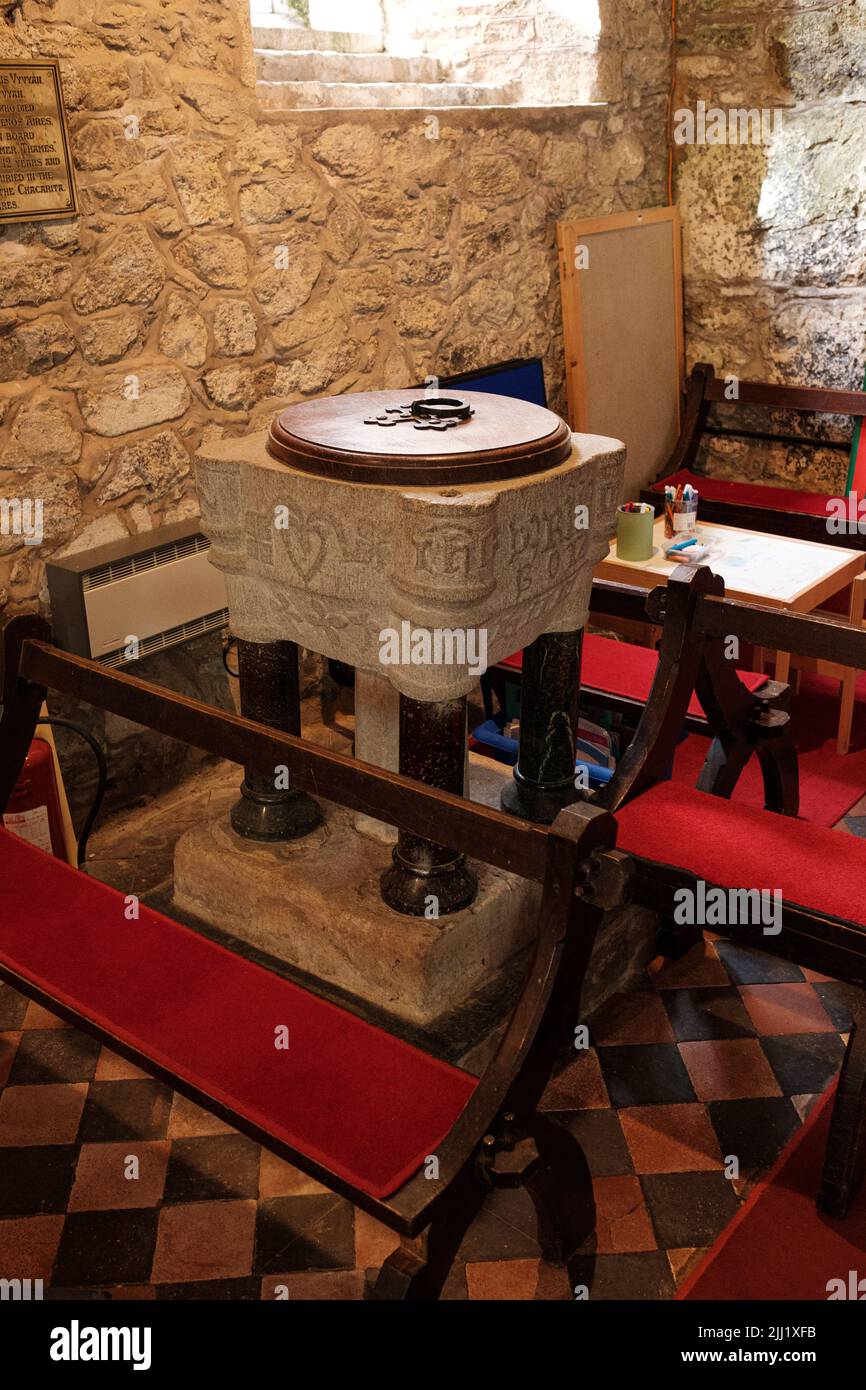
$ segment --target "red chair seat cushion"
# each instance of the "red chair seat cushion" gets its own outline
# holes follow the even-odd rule
[[[697,474],[687,469],[681,469],[668,477],[652,483],[652,491],[663,491],[664,487],[690,484],[696,488],[701,498],[708,500],[804,514],[827,518],[827,502],[831,494],[808,492],[782,487],[712,478]]]
[[[581,666],[581,686],[591,690],[597,690],[646,704],[658,662],[658,653],[652,649],[591,634],[585,634]],[[747,689],[753,690],[766,683],[766,675],[738,670],[737,674]],[[514,670],[522,670],[522,653],[517,653],[499,664]],[[703,710],[697,697],[693,693],[688,708],[689,715],[703,717]]]
[[[22,978],[224,1105],[372,1196],[385,1198],[403,1184],[444,1139],[475,1089],[475,1079],[141,905],[139,920],[126,920],[123,895],[0,830],[0,960]],[[276,1028],[288,1028],[289,1048],[275,1048]]]
[[[617,811],[618,847],[638,857],[689,871],[706,882],[727,888],[780,889],[785,902],[866,926],[866,898],[862,892],[866,869],[866,847],[858,837],[725,800],[672,782],[661,783],[638,796]]]

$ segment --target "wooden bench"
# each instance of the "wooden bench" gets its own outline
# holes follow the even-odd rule
[[[592,1187],[580,1144],[562,1127],[536,1108],[559,1052],[573,1040],[582,983],[598,923],[619,881],[614,818],[598,807],[578,804],[561,813],[549,831],[493,811],[55,649],[46,625],[35,616],[17,616],[1,630],[0,809],[5,806],[27,753],[46,689],[62,692],[262,773],[288,766],[293,785],[456,849],[471,845],[474,857],[542,884],[536,946],[522,992],[497,1052],[480,1079],[447,1065],[350,1013],[127,897],[0,831],[0,978],[297,1166],[398,1232],[402,1242],[380,1269],[375,1298],[437,1298],[463,1235],[492,1187],[525,1185],[536,1207],[542,1251],[551,1259],[568,1262],[594,1227]]]
[[[730,930],[748,943],[843,979],[866,984],[866,930],[848,896],[853,877],[866,867],[866,850],[855,839],[796,822],[796,763],[782,688],[750,692],[723,656],[729,633],[866,668],[866,634],[832,622],[731,603],[709,570],[681,568],[666,587],[641,596],[645,617],[663,629],[658,665],[638,731],[605,790],[562,811],[549,830],[495,812],[57,650],[39,618],[16,616],[3,627],[0,679],[0,807],[5,805],[29,746],[46,689],[66,693],[264,774],[286,765],[294,785],[451,847],[543,884],[536,946],[519,1000],[494,1058],[477,1080],[143,906],[136,921],[124,896],[7,835],[0,835],[0,977],[352,1201],[400,1234],[400,1245],[381,1267],[375,1298],[436,1298],[465,1232],[493,1187],[524,1184],[534,1202],[544,1255],[569,1264],[594,1225],[593,1190],[577,1139],[536,1108],[555,1063],[580,1021],[580,991],[602,914],[628,897],[670,917],[676,888],[705,874],[747,889],[757,887],[766,862],[773,885],[789,893],[780,935],[766,938],[747,925]],[[844,1212],[863,1169],[864,1044],[855,1028],[842,1072],[821,1199],[826,1210]],[[696,792],[660,785],[695,691],[715,738]],[[766,805],[786,816],[740,808],[726,799],[753,753],[762,763]],[[681,833],[675,864],[658,834],[662,812]],[[634,607],[635,597],[611,585],[610,609]],[[839,884],[827,889],[829,860],[845,866]],[[720,836],[725,859],[713,845],[704,824]],[[289,1047],[275,1045],[282,1029]]]
[[[829,495],[775,486],[708,478],[692,471],[702,440],[706,437],[731,438],[850,450],[847,443],[711,423],[711,405],[722,403],[735,409],[756,406],[806,413],[849,415],[861,420],[866,414],[866,391],[841,391],[778,385],[763,382],[739,381],[736,401],[727,401],[725,379],[717,377],[711,364],[695,364],[686,384],[685,403],[680,434],[660,477],[641,493],[641,499],[659,508],[664,486],[690,483],[700,492],[699,517],[707,521],[852,548],[866,549],[866,528],[835,534],[827,532]]]
[[[781,931],[769,933],[752,921],[713,925],[713,930],[832,977],[866,988],[866,844],[861,839],[796,819],[796,801],[784,789],[789,756],[783,702],[737,727],[735,705],[747,699],[723,656],[724,641],[730,636],[864,669],[866,665],[866,631],[827,619],[727,601],[720,579],[705,568],[679,568],[666,587],[655,590],[645,599],[647,615],[664,626],[658,668],[644,716],[613,780],[596,794],[593,802],[616,814],[619,848],[633,856],[632,900],[659,912],[681,949],[700,936],[700,927],[673,927],[676,894],[685,887],[696,893],[697,882],[727,890],[781,890]],[[830,1215],[844,1216],[866,1169],[866,1030],[854,1020],[835,1103],[818,1205]],[[663,780],[694,687],[716,735],[697,788],[691,789]],[[750,743],[764,762],[765,810],[740,805],[728,799],[750,754]],[[627,600],[620,594],[614,601],[620,610]]]

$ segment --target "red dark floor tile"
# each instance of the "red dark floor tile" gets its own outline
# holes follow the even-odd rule
[[[69,1200],[69,1210],[143,1209],[157,1205],[162,1199],[170,1146],[167,1140],[156,1141],[86,1144],[80,1149],[74,1184]]]
[[[153,1282],[179,1283],[246,1276],[252,1272],[256,1209],[256,1202],[249,1200],[235,1201],[203,1202],[165,1207],[160,1211],[152,1274]]]
[[[639,1180],[635,1175],[595,1179],[593,1185],[596,1205],[597,1223],[593,1246],[599,1254],[614,1254],[657,1249],[657,1243]]]
[[[0,1031],[16,1031],[21,1030],[28,1006],[28,1002],[24,996],[10,986],[0,981]]]
[[[0,1147],[40,1146],[72,1143],[77,1137],[88,1088],[87,1082],[66,1084],[10,1086],[0,1096]]]
[[[321,1195],[331,1195],[328,1189],[293,1165],[280,1158],[268,1150],[261,1148],[259,1172],[259,1196],[263,1199],[286,1196]]]
[[[472,1263],[467,1263],[465,1269],[469,1298],[474,1301],[521,1301],[534,1300],[555,1301],[572,1299],[566,1270],[562,1267],[551,1266],[539,1259],[525,1259]]]
[[[620,1110],[619,1117],[637,1174],[715,1170],[723,1166],[717,1138],[705,1105],[696,1103],[642,1107]]]
[[[666,1251],[675,1285],[678,1290],[707,1253],[707,1247],[699,1248],[670,1249]]]
[[[365,1293],[365,1276],[363,1268],[353,1270],[300,1272],[294,1271],[282,1274],[267,1275],[261,1281],[261,1296],[262,1300],[341,1301],[362,1301]]]
[[[610,1102],[596,1051],[591,1048],[581,1051],[550,1080],[542,1098],[540,1108],[544,1110],[593,1110],[609,1108]]]
[[[102,1047],[97,1062],[93,1077],[97,1081],[115,1081],[148,1079],[148,1074],[143,1071],[132,1063],[106,1047]]]
[[[8,1031],[0,1033],[0,1088],[6,1085],[22,1032],[17,1031]]]
[[[740,992],[757,1032],[762,1035],[797,1034],[834,1031],[833,1022],[823,1007],[815,989],[807,983],[782,983],[773,985],[750,984],[740,986]]]
[[[595,1047],[618,1045],[622,1046],[674,1042],[675,1037],[663,1004],[657,993],[646,991],[638,991],[633,993],[616,995],[605,1004],[591,1025],[591,1036]]]
[[[730,980],[726,970],[716,955],[712,942],[705,939],[678,960],[658,959],[652,962],[649,972],[653,986],[658,989],[695,988],[729,985]]]
[[[67,1029],[71,1026],[56,1015],[34,1001],[27,1001],[26,1011],[22,1025],[23,1030],[36,1029]]]
[[[752,1037],[714,1041],[683,1042],[678,1046],[689,1074],[698,1100],[705,1101],[779,1095],[781,1090],[758,1040]]]
[[[231,1126],[182,1095],[174,1093],[172,1100],[171,1109],[166,1135],[171,1139],[197,1137],[206,1135],[235,1133]]]
[[[64,1224],[63,1214],[51,1215],[36,1215],[0,1221],[0,1278],[40,1278],[49,1283]]]
[[[355,1263],[358,1268],[365,1269],[380,1266],[399,1243],[399,1235],[367,1213],[356,1209],[354,1222],[355,1242]]]

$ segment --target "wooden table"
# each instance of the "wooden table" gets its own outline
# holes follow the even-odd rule
[[[863,622],[865,576],[858,584],[852,582],[864,573],[866,554],[861,551],[699,521],[698,534],[712,547],[702,562],[723,578],[727,597],[801,613],[811,612],[851,584],[852,594],[848,617],[851,622]],[[654,551],[652,557],[643,561],[619,560],[614,539],[607,557],[594,569],[595,577],[651,588],[666,583],[677,563],[664,555],[664,521],[661,516],[654,525]],[[842,701],[837,746],[840,752],[848,752],[857,670],[821,663],[821,671],[838,677],[842,684]],[[776,653],[775,679],[788,681],[791,653]],[[764,649],[755,649],[755,670],[763,669]]]

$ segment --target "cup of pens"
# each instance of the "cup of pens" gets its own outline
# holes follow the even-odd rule
[[[616,521],[617,558],[627,561],[641,561],[651,558],[654,550],[653,539],[653,528],[655,520],[654,508],[649,504],[638,502],[627,502],[618,506]]]
[[[675,486],[669,485],[665,486],[664,519],[664,533],[667,540],[677,536],[684,538],[690,533],[694,533],[697,521],[698,492],[690,484],[680,485]]]

